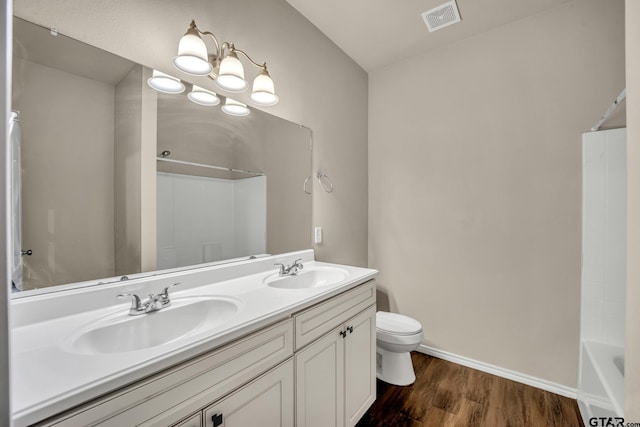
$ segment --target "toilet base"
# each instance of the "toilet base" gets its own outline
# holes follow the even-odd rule
[[[411,358],[409,352],[399,353],[389,351],[376,346],[376,374],[377,378],[387,383],[400,386],[405,386],[413,384],[416,380]]]

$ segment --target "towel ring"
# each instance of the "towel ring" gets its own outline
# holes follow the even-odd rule
[[[309,194],[309,195],[312,194],[310,190],[309,192],[307,189],[307,184],[310,180],[312,177],[313,176],[308,176],[305,180],[303,185],[303,189],[304,193]]]
[[[334,187],[333,183],[329,177],[325,174],[320,171],[318,171],[316,175],[318,182],[320,186],[324,191],[328,193],[332,193],[334,189]],[[326,181],[329,184],[325,184]]]

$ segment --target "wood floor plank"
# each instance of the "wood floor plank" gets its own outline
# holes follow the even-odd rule
[[[457,416],[450,418],[445,426],[446,427],[481,427],[485,425],[488,410],[488,406],[482,404],[472,400],[464,399],[461,402],[460,409]]]
[[[545,397],[547,404],[547,422],[551,425],[557,425],[576,426],[582,424],[581,417],[577,417],[577,412],[571,404],[566,398],[558,399],[558,396],[548,392],[545,392]]]
[[[507,418],[504,413],[504,409],[500,406],[494,405],[489,402],[484,405],[487,407],[486,417],[483,421],[483,426],[500,427],[505,427],[508,425]]]
[[[546,423],[547,418],[546,403],[545,391],[529,386],[524,386],[524,399],[525,403],[524,410],[524,417],[525,425],[536,425],[535,423],[542,424]]]
[[[522,426],[526,425],[525,414],[528,403],[525,401],[524,390],[525,385],[504,379],[504,392],[502,406],[508,425],[515,425]],[[539,423],[533,425],[540,425]]]
[[[417,380],[413,385],[404,387],[396,386],[378,381],[377,400],[356,426],[358,427],[530,427],[584,427],[578,411],[576,401],[542,390],[419,353],[411,353]]]
[[[469,369],[469,374],[466,386],[463,392],[463,396],[468,400],[483,404],[487,402],[490,396],[490,392],[493,386],[494,376],[478,370]]]
[[[431,402],[432,406],[452,414],[458,414],[461,404],[462,399],[460,394],[457,394],[447,390],[442,390],[438,389],[435,395],[432,397]]]
[[[449,420],[451,416],[449,413],[441,409],[434,407],[430,407],[427,411],[421,424],[421,427],[442,427],[446,425]]]
[[[442,378],[438,385],[438,389],[442,391],[448,391],[456,394],[460,394],[465,390],[469,377],[470,369],[447,361],[442,361],[431,364],[435,367],[434,368],[442,371]],[[418,357],[414,358],[418,360]]]

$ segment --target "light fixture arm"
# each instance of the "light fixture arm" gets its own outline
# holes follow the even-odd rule
[[[266,62],[261,64],[255,61],[244,51],[240,49],[237,49],[233,43],[226,42],[226,41],[221,44],[213,33],[209,31],[202,31],[196,26],[195,20],[191,20],[190,29],[193,29],[203,36],[210,36],[213,41],[215,45],[216,51],[216,60],[220,60],[224,57],[225,49],[231,52],[241,53],[248,61],[256,67],[262,69],[266,70]]]
[[[201,31],[197,26],[195,22],[195,20],[192,20],[190,24],[190,29],[192,29],[196,31],[200,34],[204,36],[210,36],[212,39],[215,45],[216,51],[216,58],[220,58],[223,52],[222,51],[225,45],[229,45],[225,42],[222,47],[217,38],[212,32],[208,31]]]
[[[242,50],[238,49],[232,44],[231,43],[230,48],[231,50],[237,53],[241,53],[246,59],[256,67],[259,68],[266,70],[266,61],[261,64],[260,64],[253,60],[247,53]]]
[[[196,28],[196,29],[200,34],[209,36],[213,39],[216,49],[216,53],[218,56],[218,57],[222,54],[222,50],[220,45],[217,39],[213,33],[208,31],[204,32],[203,32]]]

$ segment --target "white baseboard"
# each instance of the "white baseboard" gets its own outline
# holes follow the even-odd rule
[[[524,384],[566,397],[576,399],[578,394],[576,389],[518,372],[507,369],[461,356],[421,344],[417,349],[417,351],[437,358],[481,371]]]

